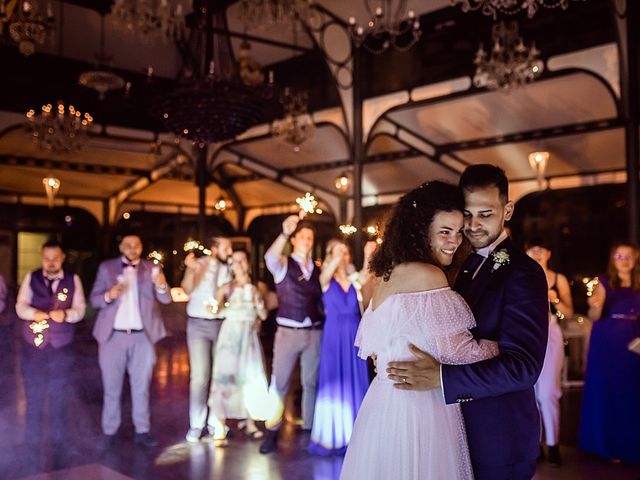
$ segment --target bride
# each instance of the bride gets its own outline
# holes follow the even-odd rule
[[[364,399],[358,414],[341,473],[341,480],[381,479],[408,480],[472,479],[473,475],[469,456],[463,419],[459,404],[446,405],[441,388],[428,391],[411,391],[394,388],[394,383],[384,374],[387,362],[414,359],[409,347],[410,343],[446,364],[469,364],[498,355],[497,343],[484,340],[477,342],[468,330],[476,325],[471,311],[460,295],[450,289],[444,270],[452,265],[456,251],[462,242],[464,200],[458,187],[441,182],[429,182],[410,192],[400,199],[386,227],[384,241],[374,254],[370,264],[371,271],[383,280],[375,292],[358,330],[356,345],[362,358],[374,357],[380,374],[375,377]]]

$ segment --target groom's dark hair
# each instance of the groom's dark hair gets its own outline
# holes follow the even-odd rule
[[[504,171],[499,167],[489,164],[479,164],[467,167],[461,176],[459,183],[460,189],[472,192],[479,188],[484,188],[493,186],[498,188],[499,194],[501,199],[505,204],[508,200],[508,180]]]

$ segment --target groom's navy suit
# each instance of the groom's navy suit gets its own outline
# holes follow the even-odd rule
[[[461,272],[454,287],[465,298],[475,317],[477,326],[473,331],[475,338],[498,341],[500,352],[499,357],[468,365],[442,365],[442,383],[446,404],[461,403],[467,432],[468,442],[476,480],[524,479],[533,477],[540,439],[540,420],[533,388],[541,371],[546,349],[548,330],[548,295],[546,278],[540,266],[523,252],[516,249],[509,237],[497,246],[484,262],[475,277],[468,267]],[[493,256],[501,251],[502,263]]]

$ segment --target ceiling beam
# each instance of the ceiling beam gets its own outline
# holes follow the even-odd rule
[[[506,144],[528,142],[526,141],[537,140],[602,131],[623,127],[623,119],[619,118],[611,118],[609,119],[578,123],[540,129],[529,130],[510,134],[487,137],[460,142],[454,142],[437,145],[437,150],[442,154],[449,154],[452,152],[484,148]]]
[[[10,155],[0,155],[0,165],[19,167],[25,167],[49,169],[79,173],[102,174],[144,177],[150,174],[149,170],[128,167],[99,164],[92,164],[68,161]]]

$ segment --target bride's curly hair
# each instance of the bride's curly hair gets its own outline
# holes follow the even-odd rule
[[[384,239],[382,243],[373,254],[369,264],[370,271],[387,281],[390,277],[392,271],[397,265],[408,262],[415,262],[428,263],[440,266],[433,257],[431,249],[431,241],[429,237],[430,226],[436,213],[442,211],[448,212],[455,211],[464,211],[464,200],[462,192],[459,187],[440,181],[433,181],[424,184],[403,196],[396,205],[384,229]]]

